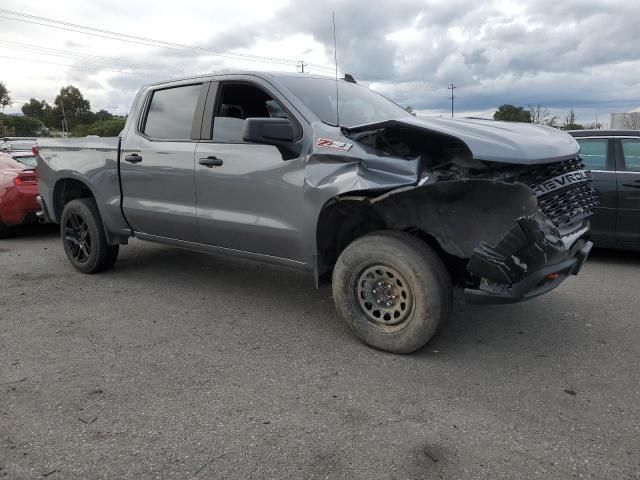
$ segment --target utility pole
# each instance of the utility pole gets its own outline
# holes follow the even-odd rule
[[[68,133],[68,125],[64,108],[63,104],[63,100],[61,96],[60,99],[60,103],[63,115],[63,135],[65,132],[65,125]]]
[[[451,84],[448,88],[450,91],[451,89],[451,95],[449,98],[451,102],[451,116],[453,119],[454,115],[454,101],[455,97],[454,95],[454,91],[457,87],[453,84]]]
[[[308,65],[303,61],[299,61],[296,66],[298,70],[299,69],[300,69],[300,73],[305,73],[305,67]]]

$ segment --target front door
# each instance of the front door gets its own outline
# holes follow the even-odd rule
[[[196,187],[198,223],[204,243],[209,245],[296,261],[307,261],[303,253],[300,227],[303,223],[303,211],[297,206],[302,197],[304,177],[304,167],[302,158],[286,160],[276,146],[246,143],[242,137],[245,118],[266,117],[289,118],[300,128],[289,112],[267,91],[265,86],[248,81],[230,81],[212,84],[211,91],[217,89],[217,102],[209,110],[212,120],[212,132],[209,140],[200,142],[196,149],[195,182]]]
[[[620,167],[617,174],[618,188],[618,203],[617,240],[621,242],[638,244],[640,240],[640,138],[624,138],[617,141],[618,158]]]
[[[123,209],[128,222],[136,232],[156,236],[191,241],[200,241],[200,235],[197,227],[194,179],[194,157],[197,140],[191,138],[194,123],[200,124],[202,111],[197,122],[193,122],[198,103],[203,103],[201,97],[206,98],[207,82],[160,89],[150,92],[141,124],[131,130],[125,139],[121,156],[121,174],[123,194]]]

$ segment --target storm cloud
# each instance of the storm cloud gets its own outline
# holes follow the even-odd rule
[[[268,4],[246,0],[224,7],[185,0],[177,7],[150,8],[151,2],[134,5],[123,2],[84,3],[68,0],[69,6],[37,13],[59,19],[62,10],[72,23],[96,26],[99,18],[101,28],[196,46],[192,49],[145,46],[62,31],[47,31],[47,27],[2,20],[3,40],[20,41],[39,39],[44,32],[54,48],[104,55],[117,60],[116,67],[86,58],[61,60],[73,67],[52,67],[62,84],[50,86],[52,74],[28,73],[28,81],[4,70],[0,78],[20,97],[43,97],[45,89],[56,91],[64,84],[72,82],[85,90],[93,105],[117,105],[122,112],[142,83],[190,74],[231,69],[272,70],[295,70],[295,62],[303,60],[311,73],[330,74],[333,64],[333,31],[331,16],[335,11],[339,70],[351,73],[362,82],[403,104],[431,114],[445,114],[449,109],[447,85],[456,84],[456,112],[489,114],[503,102],[521,105],[540,104],[560,114],[574,108],[583,122],[616,111],[626,111],[640,106],[640,39],[635,32],[638,15],[636,2],[617,0],[534,0],[523,2],[496,0],[479,2],[472,0],[371,0],[367,2],[296,0]],[[20,52],[0,46],[0,55],[15,55]],[[4,8],[20,10],[20,3],[10,0]],[[259,61],[250,54],[273,58]],[[210,55],[203,50],[228,54]]]

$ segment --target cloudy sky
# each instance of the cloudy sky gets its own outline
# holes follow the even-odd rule
[[[330,0],[208,1],[181,0],[177,2],[102,0],[60,0],[48,2],[3,0],[0,9],[0,80],[7,85],[16,103],[5,112],[19,111],[20,104],[32,97],[52,101],[62,85],[72,84],[80,88],[95,110],[104,109],[124,115],[139,85],[171,77],[233,69],[296,71],[298,61],[305,61],[307,72],[331,75],[333,64],[332,10],[336,15],[339,68],[404,105],[412,105],[422,114],[445,115],[449,111],[448,84],[456,84],[456,115],[491,116],[497,105],[508,103],[524,106],[538,103],[563,118],[573,107],[580,122],[608,121],[608,113],[640,108],[640,35],[636,34],[639,15],[637,0],[394,0],[342,1]]]

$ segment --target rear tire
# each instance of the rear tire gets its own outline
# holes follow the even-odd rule
[[[65,207],[62,214],[60,227],[62,240],[65,252],[70,262],[78,271],[88,274],[97,273],[112,267],[117,258],[119,246],[108,245],[100,214],[94,199],[88,198],[72,200]]]
[[[423,347],[449,317],[453,299],[452,284],[448,271],[440,258],[426,243],[405,232],[383,231],[366,235],[348,245],[337,260],[333,274],[333,297],[338,312],[357,336],[370,346],[393,353],[411,353]]]

